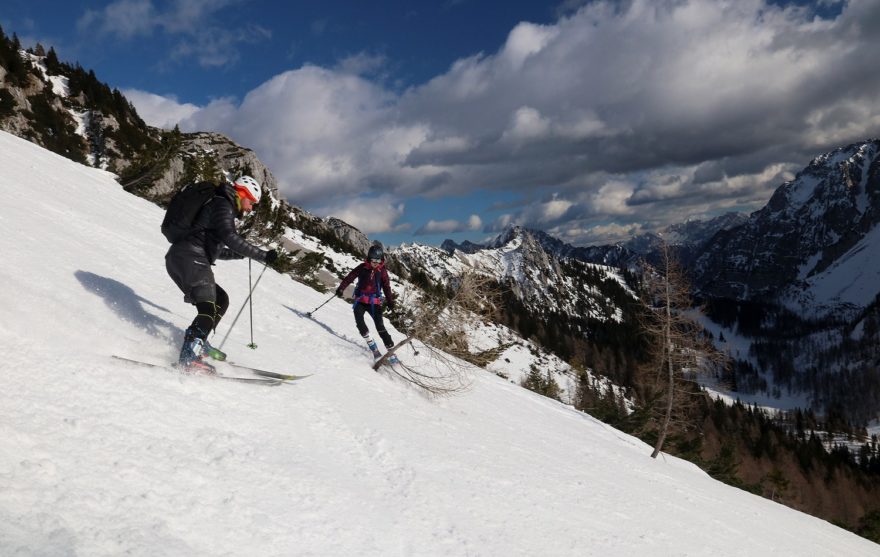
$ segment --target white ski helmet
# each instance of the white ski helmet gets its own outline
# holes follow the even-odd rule
[[[261,198],[261,186],[254,178],[244,175],[246,176],[241,176],[234,181],[234,185],[237,191],[242,195],[250,199],[252,203],[258,203]]]

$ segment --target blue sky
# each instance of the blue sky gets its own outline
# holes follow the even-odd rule
[[[148,123],[187,130],[220,131],[253,150],[271,170],[288,200],[318,214],[338,216],[386,243],[484,240],[511,223],[540,228],[576,245],[612,242],[690,218],[707,218],[730,210],[751,211],[762,207],[774,189],[823,151],[880,134],[880,69],[867,61],[880,49],[880,2],[869,0],[798,2],[755,0],[502,1],[448,0],[433,2],[278,2],[238,0],[120,0],[108,2],[32,2],[5,0],[0,25],[27,44],[53,45],[61,58],[94,70],[100,79],[125,92]]]

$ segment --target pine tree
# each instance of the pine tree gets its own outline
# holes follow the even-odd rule
[[[47,68],[47,72],[51,75],[58,75],[60,72],[60,64],[54,47],[50,47],[45,59],[45,63]]]

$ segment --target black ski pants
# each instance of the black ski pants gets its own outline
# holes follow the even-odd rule
[[[180,249],[175,244],[166,255],[166,270],[171,278],[184,294],[184,301],[196,306],[197,314],[190,327],[196,337],[205,339],[211,331],[215,329],[228,308],[229,302],[228,294],[220,286],[216,284],[210,263],[202,256]]]
[[[376,329],[386,348],[390,348],[394,344],[390,335],[385,328],[382,311],[382,305],[378,304],[369,304],[362,302],[357,302],[354,306],[354,314],[357,327],[360,334],[365,337],[369,336],[369,329],[365,322],[364,317],[365,313],[370,313],[373,319]]]
[[[208,301],[196,303],[197,314],[190,327],[199,338],[205,339],[210,332],[215,329],[221,319],[225,314],[228,308],[229,302],[229,298],[226,292],[220,286],[215,284],[215,301]]]

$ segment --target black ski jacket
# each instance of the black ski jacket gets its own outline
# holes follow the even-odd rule
[[[246,257],[264,262],[267,252],[252,245],[236,232],[234,220],[236,211],[235,204],[236,193],[232,185],[227,184],[217,189],[217,193],[198,213],[193,224],[193,232],[183,239],[173,244],[169,251],[184,252],[203,257],[212,264],[218,259],[240,259]]]

